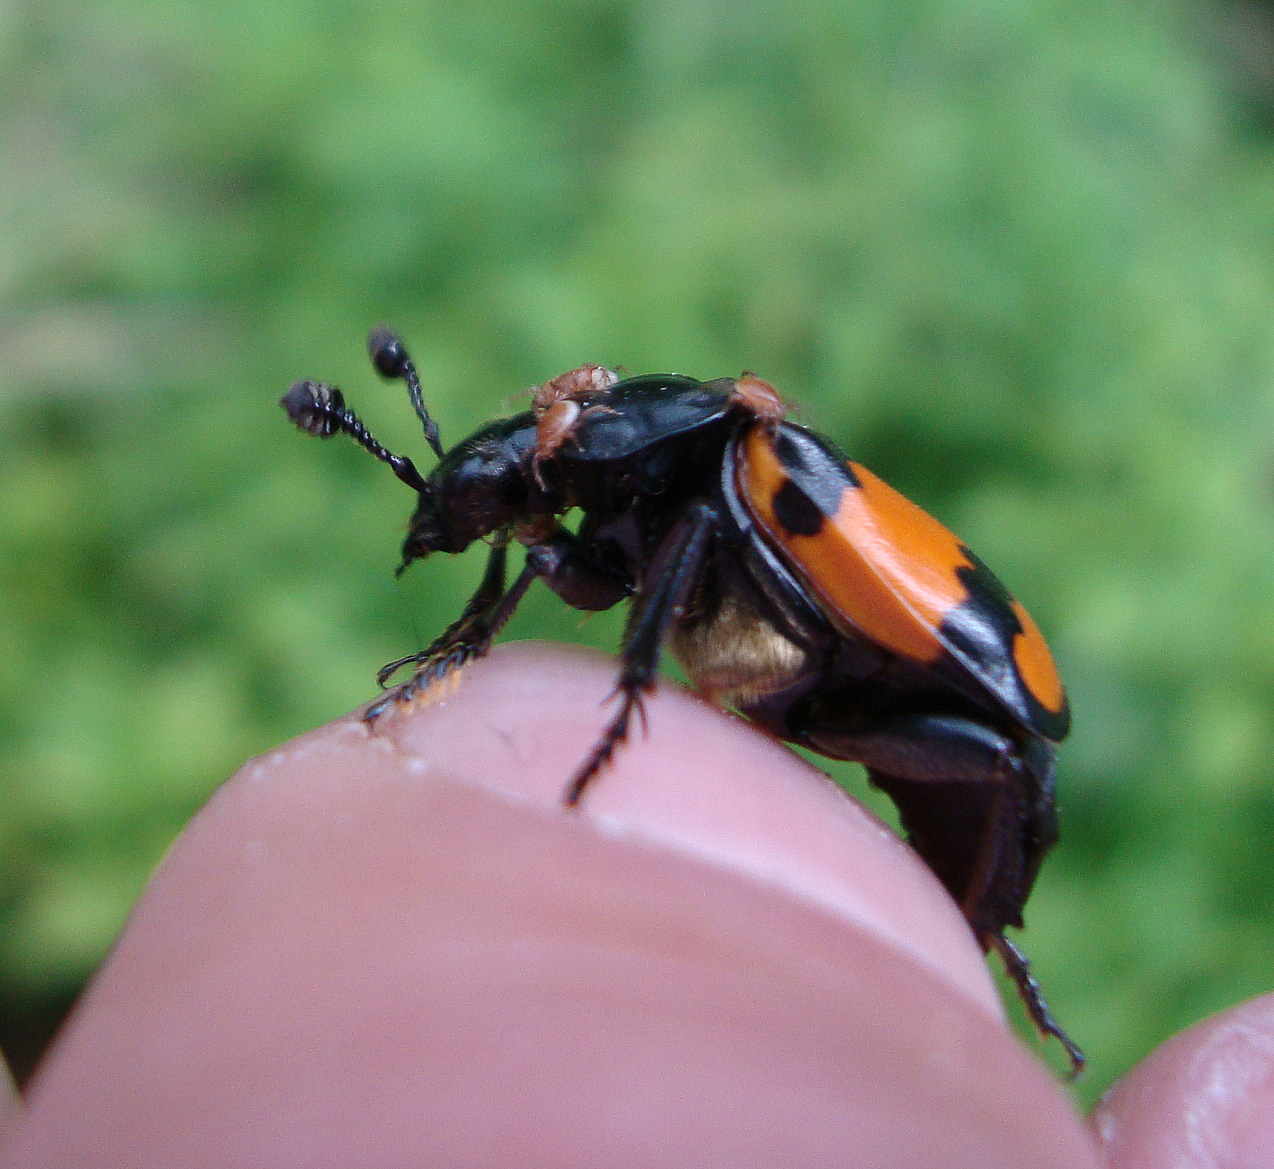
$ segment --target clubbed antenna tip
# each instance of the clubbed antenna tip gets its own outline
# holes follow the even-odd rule
[[[402,380],[406,382],[414,409],[423,426],[425,440],[441,460],[443,454],[437,425],[425,409],[418,373],[415,366],[399,336],[389,327],[383,325],[373,328],[368,337],[368,351],[374,367],[385,380]]]
[[[399,479],[418,493],[426,494],[430,489],[409,458],[392,453],[378,443],[355,414],[346,408],[342,394],[338,389],[321,382],[300,380],[293,383],[279,402],[292,422],[304,432],[323,439],[343,432],[379,460],[389,465]]]
[[[367,341],[368,351],[375,369],[385,379],[392,380],[405,378],[407,370],[412,364],[402,341],[394,331],[387,326],[381,325],[370,330]]]
[[[341,429],[339,420],[345,412],[344,400],[339,390],[324,383],[304,380],[294,382],[280,400],[280,404],[292,422],[302,431],[321,438],[327,438]]]

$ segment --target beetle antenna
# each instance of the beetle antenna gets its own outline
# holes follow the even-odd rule
[[[408,457],[393,454],[376,441],[359,418],[345,407],[343,396],[338,389],[325,383],[303,380],[294,382],[279,402],[294,425],[305,432],[320,438],[327,438],[337,433],[345,433],[375,457],[389,466],[400,480],[420,494],[429,494],[430,488]]]
[[[369,354],[376,371],[387,380],[402,380],[406,382],[414,409],[422,425],[426,441],[440,459],[444,456],[440,442],[438,426],[428,413],[424,404],[418,372],[403,343],[396,333],[387,326],[381,325],[371,330],[367,342]]]

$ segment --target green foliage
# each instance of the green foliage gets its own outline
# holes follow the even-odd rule
[[[715,376],[752,367],[779,385],[816,425],[965,535],[1031,609],[1055,645],[1075,703],[1076,729],[1062,756],[1064,838],[1030,907],[1027,943],[1060,1017],[1092,1054],[1091,1093],[1173,1030],[1274,981],[1274,877],[1264,851],[1274,816],[1274,521],[1274,328],[1268,177],[1272,144],[1246,127],[1186,15],[1163,7],[1047,0],[626,0],[524,0],[519,4],[111,2],[93,9],[18,7],[0,25],[0,395],[0,597],[0,977],[14,996],[63,993],[98,962],[147,872],[183,821],[241,760],[368,697],[374,668],[444,626],[477,576],[475,561],[425,565],[397,593],[389,575],[409,501],[391,475],[346,445],[319,448],[294,433],[273,403],[296,375],[337,380],[391,449],[422,449],[409,410],[366,371],[360,336],[382,318],[408,335],[445,437],[455,439],[509,404],[510,393],[586,360]],[[539,600],[510,633],[579,638],[575,617]],[[582,636],[613,646],[614,620],[599,619]]]

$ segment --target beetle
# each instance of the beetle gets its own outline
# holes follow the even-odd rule
[[[437,463],[428,476],[377,443],[334,386],[298,380],[280,400],[293,423],[318,438],[344,432],[386,465],[418,495],[397,572],[434,553],[460,553],[479,539],[491,544],[485,572],[458,619],[426,649],[382,667],[380,685],[408,665],[412,676],[373,704],[363,717],[370,724],[484,653],[537,578],[577,610],[603,610],[628,600],[614,716],[565,789],[564,804],[575,806],[627,737],[667,646],[701,694],[736,709],[773,736],[828,757],[856,761],[897,806],[912,845],[959,904],[983,950],[996,950],[1040,1033],[1060,1040],[1077,1075],[1085,1057],[1052,1017],[1025,957],[1004,931],[1023,926],[1022,910],[1057,834],[1054,788],[1055,746],[1069,732],[1069,704],[1046,643],[1032,619],[983,563],[944,526],[814,431],[790,421],[774,387],[752,374],[704,382],[679,374],[626,377],[600,366],[581,366],[533,389],[531,410],[489,423],[447,451],[425,406],[416,369],[398,335],[381,327],[367,339],[372,363],[384,379],[404,381]],[[526,547],[525,564],[508,584],[508,549],[515,541]],[[572,530],[562,518],[577,509],[580,520]]]

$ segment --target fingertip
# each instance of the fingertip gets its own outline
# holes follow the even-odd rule
[[[1218,1165],[1274,1165],[1274,994],[1268,994],[1207,1019],[1167,1041],[1115,1084],[1101,1099],[1090,1120],[1100,1140],[1109,1169],[1157,1169],[1169,1165],[1183,1169],[1210,1169]]]
[[[814,1164],[851,1158],[864,1167],[905,1164],[1091,1166],[1092,1147],[1063,1093],[1009,1034],[979,989],[986,970],[957,913],[911,852],[810,768],[739,721],[666,687],[650,699],[650,734],[628,746],[577,815],[560,807],[560,787],[606,717],[599,705],[613,685],[613,662],[540,646],[510,646],[466,672],[457,689],[368,728],[355,713],[254,760],[223,786],[170,852],[36,1083],[28,1122],[0,1165],[255,1164],[269,1147],[286,1163],[641,1165]]]
[[[10,1069],[4,1058],[0,1054],[0,1143],[4,1138],[6,1133],[20,1120],[22,1104]]]
[[[962,915],[936,878],[900,838],[814,767],[740,718],[695,698],[679,687],[662,683],[645,701],[645,718],[585,795],[579,814],[602,830],[642,836],[809,899],[871,931],[925,963],[1000,1020],[1003,1009],[984,960]],[[434,701],[386,716],[374,729],[407,755],[449,776],[557,811],[570,777],[596,741],[614,708],[605,701],[614,690],[616,663],[609,657],[580,649],[539,643],[512,643],[466,669],[461,683],[443,690]]]

